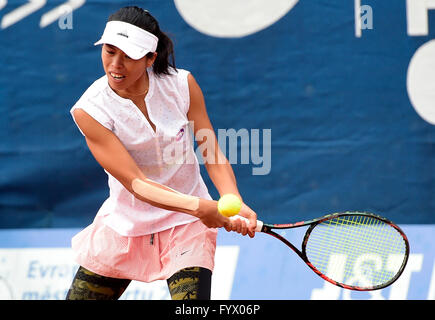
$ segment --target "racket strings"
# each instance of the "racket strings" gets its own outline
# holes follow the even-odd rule
[[[318,255],[316,260],[311,253],[311,260],[315,260],[315,263],[323,262],[323,268],[328,267],[328,273],[336,274],[340,269],[344,267],[345,274],[352,272],[356,259],[363,254],[380,254],[385,249],[379,245],[380,241],[376,235],[380,233],[376,231],[376,225],[371,223],[367,223],[368,226],[371,226],[370,231],[362,234],[358,238],[351,235],[355,233],[353,228],[342,228],[338,232],[341,232],[341,242],[339,247],[336,244],[337,239],[330,236],[337,235],[337,228],[334,228],[332,235],[329,231],[324,238],[328,240],[328,251],[336,256],[342,257],[342,259],[336,259],[331,263],[331,257],[330,255],[328,261],[325,260],[324,250],[322,249],[322,255]],[[357,220],[354,217],[349,221],[350,225],[360,225],[364,224]],[[332,220],[328,225],[343,226],[342,222],[336,223]],[[344,263],[343,258],[348,259],[350,263]],[[313,239],[315,238],[311,238],[311,245],[314,245]],[[370,245],[369,240],[376,245]],[[318,261],[320,256],[322,260]],[[354,249],[358,247],[358,251]]]
[[[328,268],[327,272],[337,274],[340,268],[345,268],[345,274],[349,274],[354,270],[357,259],[363,255],[371,255],[373,260],[374,255],[378,256],[385,251],[385,245],[381,244],[383,239],[378,237],[378,235],[383,233],[378,230],[376,223],[366,222],[367,226],[369,226],[369,232],[362,233],[359,238],[357,237],[350,237],[350,235],[355,233],[353,228],[341,228],[342,243],[340,247],[330,245],[335,243],[336,239],[329,240],[328,250],[337,256],[337,254],[349,260],[350,263],[344,263],[343,259],[336,259],[335,265],[331,265],[331,257],[330,255],[327,267]],[[360,221],[350,220],[350,225],[361,225]],[[335,224],[336,227],[342,225],[342,222]],[[328,231],[327,235],[329,239],[331,235]],[[335,235],[337,232],[337,228],[334,228]],[[323,261],[324,269],[326,266],[324,261]],[[352,251],[348,250],[352,247]],[[358,247],[358,251],[354,249]],[[387,236],[386,238],[391,238]]]
[[[406,254],[406,246],[402,236],[396,229],[381,220],[372,217],[361,215],[346,215],[327,220],[315,226],[311,233],[305,246],[305,250],[308,260],[321,272],[331,279],[340,283],[351,286],[372,287],[378,286],[390,281],[400,269]]]

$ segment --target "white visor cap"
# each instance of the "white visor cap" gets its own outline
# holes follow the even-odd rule
[[[147,53],[156,51],[158,42],[158,38],[153,34],[127,22],[119,21],[109,21],[106,25],[104,32],[100,40],[93,45],[108,44],[115,46],[121,50],[132,59],[137,60],[143,58]]]

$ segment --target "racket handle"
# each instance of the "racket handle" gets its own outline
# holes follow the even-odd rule
[[[249,221],[248,219],[244,217],[239,215],[236,215],[229,218],[232,220],[241,220],[246,222],[247,226],[249,226]],[[258,220],[257,221],[257,225],[255,231],[256,232],[260,232],[262,231],[263,223],[262,221]]]

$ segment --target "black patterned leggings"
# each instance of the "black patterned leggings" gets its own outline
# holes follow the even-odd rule
[[[74,278],[71,286],[66,296],[66,300],[118,300],[128,286],[131,280],[125,279],[120,279],[107,277],[96,274],[80,266]],[[167,280],[170,295],[173,300],[209,300],[211,288],[211,271],[207,269],[199,267],[192,267],[180,270]]]

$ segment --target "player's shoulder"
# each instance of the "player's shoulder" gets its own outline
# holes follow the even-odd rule
[[[92,100],[94,98],[105,94],[106,91],[108,86],[107,78],[106,74],[93,82],[85,91],[82,95],[82,98],[88,99]]]
[[[81,106],[85,105],[92,105],[106,109],[111,107],[109,106],[115,103],[112,93],[111,95],[111,90],[108,84],[107,78],[106,74],[95,81],[87,88],[79,99],[76,104]]]
[[[183,95],[187,94],[188,90],[188,86],[189,78],[191,74],[189,70],[180,68],[174,68],[170,67],[167,74],[159,75],[158,76],[154,75],[153,78],[158,84],[160,88],[172,91],[177,91]]]
[[[190,71],[185,69],[169,67],[167,71],[167,73],[156,76],[157,81],[177,81],[177,79],[181,79],[186,78],[189,73],[190,75]]]

